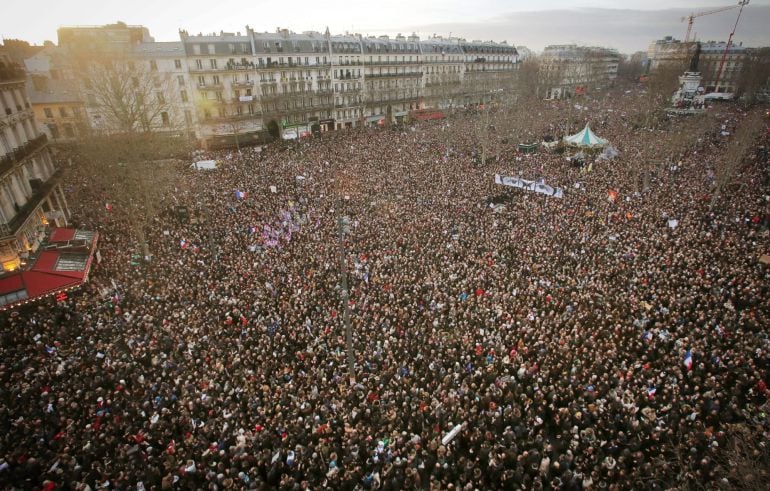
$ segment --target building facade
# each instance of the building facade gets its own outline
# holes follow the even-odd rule
[[[727,43],[723,42],[708,41],[701,44],[701,50],[699,58],[699,69],[703,78],[702,84],[706,93],[732,93],[736,91],[747,55],[747,48],[740,43],[732,43],[726,51]],[[719,71],[723,56],[725,58],[721,73]]]
[[[700,43],[700,51],[698,68],[702,76],[702,85],[705,92],[734,93],[737,88],[749,50],[740,43],[732,43],[726,51],[726,42],[709,41],[684,43],[670,36],[661,39],[655,41],[648,47],[648,55],[650,71],[654,71],[663,65],[674,65],[679,66],[684,70],[696,52],[696,46]],[[719,68],[724,55],[725,61],[720,73]]]
[[[647,55],[649,71],[653,71],[663,64],[672,64],[683,65],[688,63],[694,49],[695,43],[685,43],[671,36],[667,36],[662,39],[654,41],[650,44],[647,50]]]
[[[26,63],[33,73],[29,83],[35,110],[45,132],[56,141],[80,136],[71,119],[77,111],[90,131],[121,132],[133,127],[190,135],[209,146],[247,144],[263,140],[268,132],[275,137],[290,132],[297,136],[314,130],[327,131],[400,121],[412,111],[427,108],[445,108],[484,103],[499,95],[500,87],[511,85],[519,59],[516,47],[501,43],[435,38],[423,40],[416,36],[368,37],[357,34],[334,35],[312,31],[296,33],[281,28],[273,32],[256,32],[247,25],[244,32],[193,35],[181,30],[179,42],[155,42],[145,27],[117,24],[95,27],[64,27],[59,30],[59,46],[44,49]],[[98,69],[118,72],[117,79],[133,79],[131,100],[155,101],[143,109],[147,122],[123,123],[116,119],[104,97],[100,97]],[[149,80],[151,87],[140,93],[144,80]],[[76,92],[76,101],[69,100],[69,92]]]
[[[607,48],[571,45],[552,45],[546,47],[540,58],[540,76],[541,82],[546,88],[546,98],[560,99],[582,94],[589,90],[612,83],[617,77],[618,68],[622,56],[615,50]]]
[[[36,125],[33,111],[26,90],[26,71],[0,51],[0,263],[3,271],[12,271],[19,268],[23,260],[36,250],[44,236],[46,225],[66,226],[69,213],[66,200],[59,183],[60,173],[55,167],[51,158],[46,135],[39,132]]]
[[[289,129],[296,135],[308,132],[316,125],[323,131],[381,124],[388,118],[398,122],[411,111],[430,107],[448,107],[490,99],[492,80],[512,76],[519,58],[515,48],[506,44],[468,42],[464,40],[433,38],[422,42],[418,36],[390,36],[333,35],[311,31],[298,34],[282,28],[271,34],[256,32],[247,26],[245,33],[221,33],[217,35],[190,35],[182,30],[180,35],[194,92],[196,133],[199,139],[210,142],[252,141],[262,131],[274,133]]]

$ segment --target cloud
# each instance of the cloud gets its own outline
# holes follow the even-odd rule
[[[491,18],[483,22],[460,22],[414,25],[403,29],[429,35],[435,33],[446,36],[450,33],[470,39],[504,41],[538,50],[550,44],[566,44],[571,43],[612,47],[626,53],[643,50],[654,40],[670,35],[682,39],[688,25],[680,20],[691,13],[691,9],[637,10],[590,8],[508,13]],[[758,5],[745,10],[741,18],[734,40],[748,46],[770,46],[770,6]],[[693,31],[702,40],[726,40],[735,22],[737,11],[730,11],[695,19]]]

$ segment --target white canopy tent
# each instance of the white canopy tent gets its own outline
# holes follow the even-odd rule
[[[602,148],[608,145],[608,141],[598,137],[590,128],[590,127],[587,123],[583,130],[573,135],[564,137],[565,144],[586,148]]]

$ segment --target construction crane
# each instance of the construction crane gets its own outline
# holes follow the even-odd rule
[[[737,17],[733,28],[730,34],[723,53],[717,74],[717,76],[714,87],[714,92],[719,92],[719,82],[722,75],[722,71],[724,66],[726,57],[730,48],[732,40],[738,25],[743,9],[749,2],[749,0],[742,0],[739,4],[740,8],[739,13]]]
[[[692,14],[686,17],[682,17],[681,20],[683,22],[688,19],[688,26],[684,40],[685,43],[689,42],[694,20],[696,18],[738,8],[741,8],[750,2],[747,0],[743,0],[738,2],[738,4],[719,8]]]

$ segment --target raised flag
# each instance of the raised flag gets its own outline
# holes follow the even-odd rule
[[[654,385],[650,385],[647,390],[648,395],[648,399],[653,399],[656,393],[656,388]]]
[[[687,367],[688,371],[692,370],[693,363],[691,350],[689,349],[688,349],[685,355],[684,360],[684,365]]]

